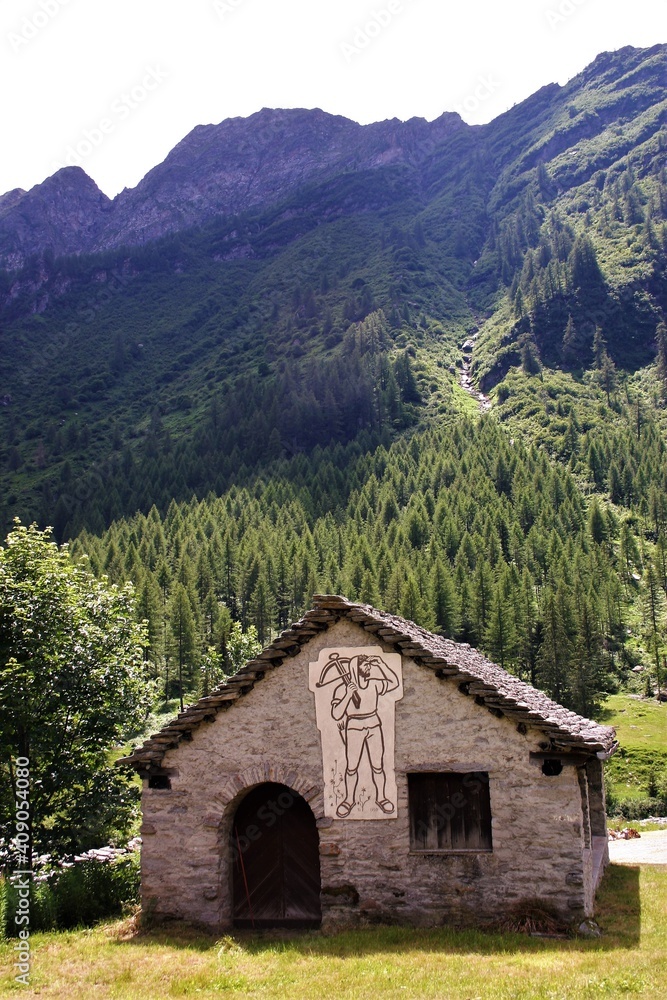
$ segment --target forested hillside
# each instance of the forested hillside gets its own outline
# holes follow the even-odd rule
[[[73,546],[74,555],[87,554],[94,571],[117,581],[132,579],[137,588],[141,613],[150,623],[151,646],[146,655],[166,697],[178,665],[185,666],[185,684],[190,693],[202,689],[212,652],[224,656],[231,618],[256,628],[260,643],[299,616],[316,592],[336,592],[398,613],[445,635],[483,647],[494,660],[586,715],[594,713],[604,691],[617,689],[637,660],[637,643],[630,640],[638,603],[657,614],[642,617],[639,631],[648,652],[663,647],[664,595],[667,591],[667,453],[656,423],[649,419],[635,437],[633,408],[624,408],[610,433],[601,424],[575,434],[568,467],[550,460],[545,449],[510,438],[492,416],[415,434],[387,448],[363,449],[362,441],[284,462],[246,488],[234,487],[222,497],[171,505],[164,519],[157,510],[117,523],[100,538],[84,532]],[[629,495],[618,498],[629,510],[585,495],[595,489],[609,450],[616,449]]]
[[[0,419],[0,517],[6,529],[14,515],[48,525],[100,574],[135,582],[152,640],[144,653],[165,697],[202,691],[226,668],[232,622],[255,627],[262,642],[305,609],[315,591],[342,592],[483,648],[492,658],[587,716],[641,663],[650,686],[663,684],[667,541],[665,402],[667,394],[667,303],[666,46],[604,54],[565,87],[549,86],[483,128],[453,123],[415,126],[408,152],[347,160],[325,178],[310,168],[305,182],[199,225],[175,222],[154,242],[59,258],[45,245],[14,271],[0,272]],[[467,372],[492,400],[488,415],[463,388]],[[219,141],[214,129],[197,141]]]

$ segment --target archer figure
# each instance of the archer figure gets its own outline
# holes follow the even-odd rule
[[[393,670],[378,656],[361,654],[346,661],[334,653],[321,675],[319,687],[328,682],[324,680],[327,671],[335,666],[343,683],[335,689],[332,700],[331,715],[336,721],[345,745],[346,754],[345,797],[335,810],[340,818],[346,818],[354,807],[358,778],[358,770],[362,755],[365,749],[370,763],[378,807],[386,814],[394,812],[394,805],[386,796],[386,775],[384,769],[384,739],[382,725],[378,712],[378,704],[380,697],[398,688],[400,682]]]

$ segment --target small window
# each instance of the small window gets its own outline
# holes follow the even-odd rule
[[[150,789],[168,790],[171,789],[171,780],[169,776],[165,774],[154,774],[149,776],[149,780],[148,784]]]
[[[489,791],[489,777],[487,772],[457,773],[428,773],[408,773],[409,810],[410,814],[410,850],[421,852],[473,851],[479,852],[492,851],[490,796]]]

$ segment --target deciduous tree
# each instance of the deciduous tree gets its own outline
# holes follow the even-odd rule
[[[132,794],[126,778],[108,765],[108,751],[145,717],[151,692],[143,667],[144,628],[136,623],[132,585],[120,588],[94,578],[84,565],[73,563],[67,551],[50,541],[50,532],[16,523],[0,553],[0,800],[2,804],[2,836],[7,843],[13,835],[11,820],[17,800],[16,762],[20,757],[29,760],[29,849],[66,854],[95,845],[118,820],[118,814],[131,805]]]

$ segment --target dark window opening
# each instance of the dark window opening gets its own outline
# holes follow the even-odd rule
[[[149,776],[148,784],[149,788],[154,789],[168,790],[171,789],[171,780],[168,775],[160,774],[154,774]]]
[[[442,773],[428,772],[408,774],[411,850],[424,852],[469,851],[483,852],[492,850],[492,829],[488,772],[454,773]]]
[[[546,776],[557,776],[561,774],[563,769],[563,765],[559,759],[546,759],[542,766],[542,773]]]

